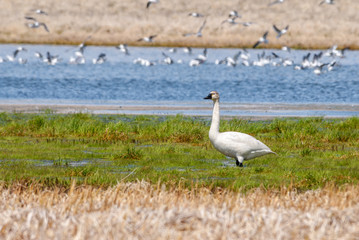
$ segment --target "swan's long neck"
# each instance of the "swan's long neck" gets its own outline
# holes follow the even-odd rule
[[[209,134],[210,138],[215,136],[219,133],[220,116],[219,109],[219,101],[218,99],[214,101],[212,117],[212,120],[210,129]]]

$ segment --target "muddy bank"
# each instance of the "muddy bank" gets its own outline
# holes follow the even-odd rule
[[[105,114],[124,114],[137,115],[141,114],[150,115],[174,115],[178,114],[198,116],[210,116],[212,113],[212,104],[178,105],[169,105],[167,103],[148,105],[132,103],[130,104],[127,103],[118,105],[97,105],[75,104],[20,104],[18,103],[14,104],[8,103],[6,104],[0,104],[0,112],[36,113],[41,113],[48,111],[61,114],[76,113]],[[222,103],[221,108],[221,115],[228,118],[237,117],[252,119],[272,119],[278,117],[314,117],[337,118],[342,118],[355,116],[359,116],[359,104],[276,104],[230,103]]]

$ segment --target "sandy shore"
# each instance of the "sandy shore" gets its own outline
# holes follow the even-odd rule
[[[359,2],[355,0],[345,0],[335,1],[334,5],[323,4],[319,6],[320,0],[292,0],[279,4],[268,6],[271,1],[255,0],[223,0],[206,2],[195,0],[183,0],[175,4],[171,1],[161,1],[157,4],[153,4],[146,10],[146,0],[125,0],[121,1],[109,0],[105,1],[85,0],[76,1],[34,0],[23,1],[17,0],[3,0],[0,15],[0,42],[7,43],[79,44],[88,36],[93,36],[88,40],[88,44],[107,45],[114,45],[122,43],[133,45],[168,46],[251,47],[265,31],[269,31],[269,44],[260,46],[270,48],[286,45],[299,48],[326,48],[336,44],[341,48],[349,46],[353,49],[359,49]],[[241,16],[236,22],[255,22],[247,28],[241,24],[235,24],[221,23],[226,19],[231,10],[237,10]],[[187,15],[191,12],[199,12],[205,15],[207,20],[201,37],[192,36],[184,38],[183,34],[197,32],[205,18],[195,18]],[[48,34],[43,27],[32,29],[27,27],[25,16],[35,17],[40,22],[46,23],[50,31]],[[289,32],[277,40],[273,27],[273,23],[281,29],[289,24]],[[137,42],[139,38],[151,35],[157,35],[153,43]],[[39,8],[46,11],[49,15],[37,15],[33,10]]]
[[[140,114],[151,115],[173,115],[178,114],[198,116],[210,116],[212,113],[212,104],[191,106],[189,105],[167,105],[163,104],[159,105],[138,105],[134,104],[114,105],[98,105],[76,104],[9,104],[0,104],[0,112],[35,113],[40,113],[49,110],[59,114],[78,113],[105,114],[123,114],[136,115]],[[328,118],[339,118],[355,116],[359,116],[359,104],[350,104],[346,105],[342,104],[259,104],[223,103],[221,106],[221,115],[224,117],[234,117],[236,116],[249,119],[257,120],[264,119],[272,119],[278,117],[301,117],[316,116]]]

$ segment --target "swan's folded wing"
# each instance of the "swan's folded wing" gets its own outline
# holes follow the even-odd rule
[[[229,141],[237,142],[239,143],[241,142],[246,143],[250,145],[261,143],[261,142],[252,136],[244,133],[236,132],[222,132],[221,134],[220,132],[220,137]]]
[[[220,138],[224,141],[228,143],[230,145],[236,145],[242,149],[248,151],[252,152],[259,151],[271,151],[268,146],[267,146],[263,143],[252,136],[244,133],[234,132],[222,132],[224,133],[220,133]]]

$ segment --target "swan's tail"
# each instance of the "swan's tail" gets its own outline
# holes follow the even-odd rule
[[[251,151],[251,152],[246,158],[246,159],[250,159],[258,157],[269,154],[273,154],[278,155],[278,154],[274,152],[269,149],[263,149],[259,150]]]
[[[268,153],[273,154],[274,154],[278,156],[279,155],[275,152],[271,151]]]

